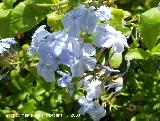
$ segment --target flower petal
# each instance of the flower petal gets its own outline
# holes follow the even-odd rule
[[[91,56],[95,55],[96,51],[96,50],[92,45],[88,43],[84,43],[82,47],[83,56]]]

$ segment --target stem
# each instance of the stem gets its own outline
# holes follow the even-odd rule
[[[4,67],[0,70],[0,74],[6,69],[9,67],[7,66],[5,67]]]
[[[119,77],[121,77],[121,75],[119,74],[117,75],[105,78],[105,80],[111,80],[115,79]]]
[[[35,3],[31,4],[32,6],[45,7],[51,7],[60,6],[70,3],[67,1],[63,1],[55,4],[33,4]],[[87,2],[82,2],[82,4],[86,5],[90,4]],[[92,3],[93,3],[93,2],[92,1]]]
[[[106,59],[105,65],[108,65],[109,60],[113,57],[114,53],[113,51],[107,60]]]
[[[15,63],[10,63],[12,66],[13,64],[16,65],[23,63],[21,62],[13,62]]]
[[[58,5],[56,4],[31,4],[31,5],[39,7],[52,7]]]
[[[64,1],[59,3],[53,4],[31,4],[32,6],[43,7],[53,7],[66,4],[67,2],[68,4],[68,1]]]
[[[126,60],[127,62],[127,67],[126,69],[122,74],[123,77],[128,71],[130,66],[130,60]]]
[[[101,55],[105,49],[106,48],[101,48],[101,51],[97,54],[96,59],[98,61]]]

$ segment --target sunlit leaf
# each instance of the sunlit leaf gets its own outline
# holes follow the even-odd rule
[[[160,13],[158,9],[156,8],[152,8],[145,12],[141,15],[140,26],[141,31],[145,44],[149,50],[150,50],[156,46],[157,41],[157,37],[160,33]]]
[[[137,48],[129,50],[125,56],[126,58],[130,60],[137,59],[146,59],[150,57],[150,53],[140,48]]]

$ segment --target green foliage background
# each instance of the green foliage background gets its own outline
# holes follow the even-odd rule
[[[65,1],[55,0],[2,0],[0,4],[0,38],[15,37],[18,43],[10,53],[6,53],[2,56],[0,56],[0,120],[5,121],[59,121],[57,120],[66,121],[78,120],[81,121],[89,121],[89,116],[71,117],[71,113],[76,115],[79,108],[77,101],[78,96],[83,95],[82,93],[77,91],[74,96],[70,97],[67,92],[69,90],[63,90],[57,86],[56,82],[47,83],[36,73],[36,65],[38,61],[38,58],[31,55],[27,54],[28,47],[31,41],[31,37],[38,26],[45,24],[47,25],[49,31],[55,31],[63,29],[61,21],[65,13],[72,9],[80,4],[90,5],[87,0],[69,0]],[[118,68],[123,72],[126,68],[126,62],[121,57],[131,59],[131,66],[128,72],[124,77],[124,88],[119,94],[115,95],[111,93],[106,94],[106,107],[107,115],[101,121],[160,121],[160,11],[156,8],[158,4],[159,0],[96,0],[90,4],[96,6],[104,5],[113,7],[111,20],[107,22],[127,36],[128,35],[128,40],[130,47],[127,51],[127,48],[124,53],[118,57],[113,57],[109,63],[113,68]],[[38,113],[41,114],[64,114],[58,118],[40,117],[41,118],[33,117],[28,117],[22,116],[15,118],[11,117],[7,118],[5,114],[21,114],[25,113],[34,114]],[[86,42],[91,42],[90,37],[84,35]],[[125,27],[121,23],[126,20]],[[102,61],[105,55],[103,55],[99,61]]]

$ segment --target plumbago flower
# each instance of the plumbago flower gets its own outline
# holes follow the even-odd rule
[[[109,88],[107,89],[114,88],[115,88],[115,92],[117,92],[121,91],[121,90],[123,87],[123,79],[124,78],[120,77],[118,78],[115,80],[114,80],[111,82],[106,86],[104,86]]]
[[[37,66],[37,72],[48,82],[52,81],[53,79],[54,81],[54,71],[56,71],[58,67],[59,64],[61,64],[61,62],[57,56],[53,54],[51,50],[52,50],[52,46],[47,45],[50,44],[45,42],[45,43],[42,42],[39,47],[38,50],[38,54],[40,58],[39,62]]]
[[[66,14],[62,21],[65,29],[68,31],[69,36],[78,37],[81,27],[82,22],[81,22],[83,14],[83,11],[87,9],[85,7],[84,5],[80,5],[77,9],[72,10]]]
[[[99,98],[101,93],[101,84],[102,82],[97,79],[98,80],[94,80],[90,78],[86,80],[84,80],[84,86],[86,87],[86,91],[87,93],[86,98],[89,100],[93,100],[95,98]]]
[[[126,37],[123,35],[122,34],[120,31],[116,31],[112,26],[104,24],[102,24],[98,26],[96,30],[96,36],[94,40],[94,45],[98,47],[113,48],[114,54],[118,54],[123,52],[124,50],[124,46],[128,47],[128,45]]]
[[[73,95],[73,83],[71,81],[73,77],[69,74],[65,73],[61,71],[57,71],[57,73],[58,73],[62,76],[57,82],[58,86],[61,86],[63,88],[67,88],[67,87],[71,89],[69,91],[70,95]]]
[[[128,47],[126,38],[120,31],[116,31],[113,27],[107,24],[101,24],[102,21],[105,22],[109,20],[111,16],[111,9],[105,6],[101,6],[97,9],[92,6],[87,9],[84,5],[80,5],[79,7],[67,13],[64,17],[62,21],[64,26],[64,30],[56,32],[51,33],[46,30],[44,25],[38,28],[32,37],[32,42],[29,50],[32,54],[36,54],[40,57],[39,62],[37,65],[37,70],[38,74],[42,76],[46,82],[50,82],[55,80],[55,70],[62,77],[57,80],[57,85],[65,89],[68,88],[70,95],[73,95],[73,85],[76,83],[71,80],[75,77],[81,77],[77,79],[81,81],[79,89],[81,86],[85,86],[86,96],[80,97],[78,101],[81,107],[78,112],[83,115],[89,114],[91,118],[95,121],[99,120],[106,115],[105,109],[99,103],[94,101],[100,98],[104,88],[106,87],[111,88],[115,88],[115,92],[119,92],[123,86],[123,77],[118,78],[112,82],[105,86],[101,81],[103,77],[108,77],[113,73],[119,73],[121,72],[110,67],[102,64],[97,64],[97,60],[95,58],[96,51],[95,46],[101,48],[113,48],[114,54],[121,54],[124,50],[124,46]],[[94,34],[95,36],[93,42],[94,46],[88,43],[80,42],[78,38],[81,31],[85,32],[89,34]],[[59,70],[60,63],[70,68],[71,73],[65,73]],[[94,71],[93,73],[89,71]]]
[[[64,31],[60,31],[56,32],[50,33],[51,34],[47,36],[46,41],[51,42],[55,43],[54,44],[52,48],[53,49],[53,53],[57,56],[59,56],[63,53],[62,52],[65,48],[68,42],[69,42],[68,38],[68,34]]]
[[[0,42],[0,54],[1,54],[8,50],[12,44],[15,44],[17,42],[13,39],[15,38],[4,38],[6,39],[1,39]]]
[[[88,8],[84,8],[86,7],[84,5],[80,5],[79,7],[67,13],[62,21],[65,29],[68,31],[69,36],[75,37],[79,37],[78,36],[81,30],[84,31],[85,31],[89,34],[93,34],[96,28],[98,20],[104,21],[108,21],[110,19],[111,15],[111,9],[107,7],[103,6],[102,6],[96,10],[96,8],[92,6]]]
[[[97,25],[98,19],[97,15],[96,17],[96,11],[95,13],[96,8],[92,6],[90,7],[83,12],[83,15],[81,19],[82,19],[81,22],[82,20],[81,26],[81,30],[84,31],[85,31],[89,34],[93,34]]]
[[[37,66],[37,70],[38,74],[44,78],[46,82],[49,82],[55,79],[55,76],[54,71],[55,71],[54,67],[52,67],[43,63],[39,62]]]
[[[46,37],[49,33],[48,31],[44,29],[44,28],[47,26],[43,25],[39,27],[35,32],[32,37],[31,47],[30,45],[29,50],[32,54],[33,54],[37,53],[37,49],[39,45],[41,42],[42,41],[44,41]]]
[[[86,70],[92,71],[94,68],[96,64],[96,59],[94,57],[90,57],[94,55],[95,55],[96,51],[94,47],[90,44],[86,43],[82,43],[77,41],[73,41],[68,45],[68,49],[70,52],[71,53],[70,56],[73,60],[71,64],[70,65],[71,70],[72,74],[72,76],[78,77],[82,77],[84,73],[85,69]]]
[[[83,115],[85,115],[85,113],[88,113],[94,121],[98,121],[103,117],[106,115],[106,111],[105,111],[104,107],[103,107],[98,103],[93,101],[87,100],[87,97],[86,99],[83,95],[83,97],[80,97],[78,101],[81,106],[78,112],[79,113]]]
[[[36,32],[33,36],[33,40],[29,49],[29,51],[33,54],[37,53],[40,59],[39,64],[37,66],[37,72],[48,82],[54,80],[54,71],[56,71],[60,63],[61,64],[62,64],[64,60],[62,57],[62,53],[63,49],[65,49],[66,44],[68,41],[68,35],[64,32],[66,31],[62,31],[51,33],[49,33],[46,29],[45,31],[44,26],[41,26]]]
[[[100,8],[97,8],[99,9],[95,11],[95,13],[99,20],[104,21],[108,21],[111,17],[111,8],[104,6],[100,6]]]
[[[57,73],[58,73],[63,77],[61,78],[57,81],[57,83],[58,85],[65,88],[71,86],[72,86],[72,85],[71,81],[73,77],[71,76],[70,75],[70,74],[65,73],[61,71],[57,71]]]
[[[91,117],[93,120],[94,121],[98,121],[106,115],[106,111],[103,106],[102,107],[99,103],[95,102],[94,101],[93,106],[88,112],[88,113]]]

